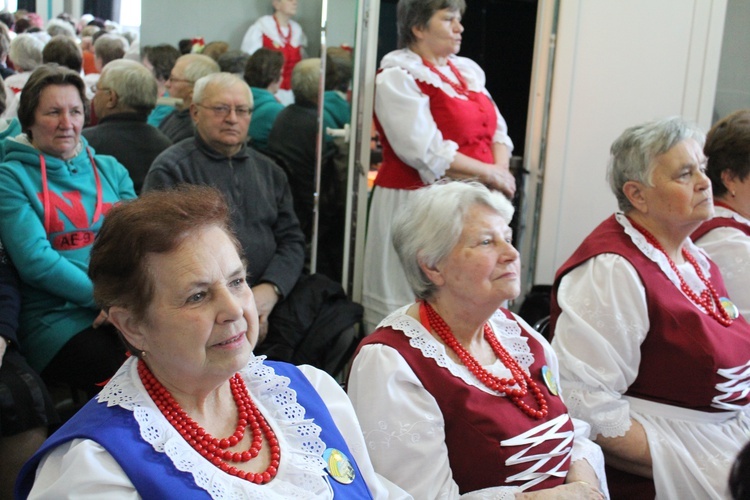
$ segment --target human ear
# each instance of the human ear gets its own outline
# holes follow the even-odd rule
[[[445,280],[440,269],[438,265],[432,266],[428,266],[418,255],[418,264],[421,270],[432,283],[436,286],[442,286],[445,282]]]
[[[623,193],[630,202],[633,208],[643,213],[647,213],[648,209],[647,202],[645,195],[646,186],[637,181],[627,181],[622,188]]]
[[[137,320],[133,313],[124,307],[114,306],[108,310],[108,319],[117,329],[131,346],[135,347],[140,350],[146,350],[146,339],[140,327],[141,322]]]

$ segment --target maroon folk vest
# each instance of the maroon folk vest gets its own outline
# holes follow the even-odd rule
[[[750,325],[740,316],[729,326],[722,326],[715,319],[699,310],[669,279],[660,268],[637,248],[613,215],[596,228],[557,272],[553,288],[551,326],[553,332],[561,311],[557,301],[557,292],[561,279],[570,271],[589,259],[606,252],[622,256],[635,268],[645,288],[650,328],[641,347],[641,361],[636,379],[628,389],[626,395],[675,406],[706,412],[733,411],[750,403],[750,396],[719,388],[720,384],[726,384],[730,381],[719,370],[739,371],[750,359]],[[710,261],[710,280],[720,297],[727,297],[727,292],[717,265]]]
[[[750,236],[750,225],[745,224],[730,217],[716,217],[704,222],[691,236],[692,241],[696,241],[712,230],[723,227],[729,227],[737,229],[741,231],[748,236]]]
[[[444,367],[438,366],[434,359],[426,358],[419,349],[410,346],[408,337],[402,332],[389,327],[380,329],[365,339],[360,346],[371,344],[384,344],[396,349],[409,365],[429,393],[435,398],[444,419],[446,442],[452,474],[461,494],[490,487],[503,486],[523,486],[526,480],[507,482],[507,478],[527,470],[536,464],[537,460],[508,465],[508,461],[516,454],[549,458],[535,473],[544,475],[560,470],[563,477],[549,475],[540,483],[528,488],[529,491],[551,488],[562,484],[569,468],[572,445],[573,424],[560,397],[550,394],[543,380],[541,371],[546,364],[543,348],[537,340],[522,329],[522,334],[527,340],[535,361],[530,367],[531,376],[543,392],[549,408],[547,417],[540,420],[532,419],[505,397],[487,393],[467,384]],[[529,442],[516,446],[501,445],[502,442],[542,426],[560,416],[561,428],[550,431],[556,435],[532,447]],[[563,442],[562,433],[569,433],[569,442],[558,454],[553,450]],[[537,408],[537,403],[529,393],[523,400],[533,408]],[[512,320],[511,312],[503,311]]]
[[[497,127],[497,117],[493,101],[483,92],[468,92],[468,99],[451,97],[440,88],[418,80],[416,82],[423,94],[429,97],[431,114],[444,139],[458,143],[458,151],[470,157],[486,163],[495,163],[492,149],[493,137]],[[417,170],[400,160],[388,141],[376,116],[375,122],[380,136],[383,152],[383,161],[375,181],[376,186],[397,189],[416,189],[424,185]]]

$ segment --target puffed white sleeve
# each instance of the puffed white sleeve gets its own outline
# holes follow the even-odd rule
[[[260,19],[250,26],[245,34],[241,43],[241,50],[246,53],[251,55],[262,47],[262,40],[263,34]]]
[[[515,487],[495,487],[460,495],[458,486],[452,478],[444,432],[444,421],[436,400],[424,387],[406,362],[394,348],[382,345],[367,345],[362,348],[354,360],[348,385],[348,392],[359,418],[371,459],[376,471],[407,491],[417,499],[513,499],[520,489]]]
[[[28,498],[33,500],[40,499],[56,500],[63,498],[74,498],[82,500],[97,500],[103,498],[110,500],[133,500],[141,498],[125,473],[113,457],[100,445],[92,440],[74,439],[55,448],[44,457],[37,469],[35,481]]]
[[[413,77],[401,68],[393,67],[382,70],[376,77],[375,112],[386,137],[396,155],[405,163],[418,171],[421,179],[425,184],[431,184],[443,176],[454,159],[459,146],[456,142],[444,139],[431,113],[429,98],[421,92]]]
[[[750,279],[750,237],[738,229],[730,227],[720,227],[710,231],[701,238],[695,241],[695,244],[702,248],[719,268],[730,298],[738,308],[741,315],[750,322],[750,287],[748,283]]]
[[[375,472],[364,441],[363,434],[350,400],[338,383],[325,372],[307,365],[303,365],[298,367],[317,391],[325,403],[338,429],[344,438],[357,464],[374,499],[404,500],[411,499],[410,495],[384,477]]]
[[[563,277],[558,288],[557,297],[561,312],[556,325],[552,345],[559,360],[562,389],[570,414],[591,424],[593,436],[617,437],[625,434],[631,426],[629,404],[622,396],[637,377],[641,358],[640,347],[649,329],[645,290],[635,268],[622,257],[614,254],[601,254],[583,263]]]

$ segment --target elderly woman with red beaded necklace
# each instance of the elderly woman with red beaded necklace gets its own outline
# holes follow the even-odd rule
[[[503,195],[475,182],[440,182],[416,191],[393,223],[394,244],[417,301],[394,312],[362,343],[351,368],[348,391],[359,417],[376,471],[418,498],[454,499],[466,494],[474,498],[601,498],[607,493],[601,449],[587,438],[589,425],[571,419],[557,389],[557,359],[548,342],[521,319],[499,306],[520,294],[519,254],[511,244],[512,205]]]
[[[252,354],[260,326],[252,292],[246,281],[246,267],[239,254],[239,243],[229,228],[229,209],[217,190],[206,187],[187,186],[177,190],[154,193],[111,209],[92,251],[89,269],[96,299],[121,334],[132,355],[99,394],[44,444],[22,471],[16,490],[21,498],[75,498],[90,492],[103,498],[334,498],[410,498],[402,491],[377,477],[369,460],[353,408],[339,384],[319,369],[269,362]]]
[[[553,346],[560,360],[560,371],[571,413],[591,424],[595,441],[602,446],[608,466],[607,477],[614,498],[724,498],[727,494],[727,480],[731,464],[750,433],[750,327],[731,303],[718,268],[688,237],[714,213],[710,180],[705,176],[704,133],[677,117],[642,124],[625,130],[612,146],[608,178],[622,212],[609,217],[590,234],[557,273],[553,288],[552,314]]]
[[[744,109],[732,113],[715,124],[707,134],[704,152],[708,158],[707,174],[711,180],[714,198],[715,216],[701,225],[690,237],[699,245],[720,268],[728,291],[739,311],[746,320],[750,321],[750,227],[750,109]]]

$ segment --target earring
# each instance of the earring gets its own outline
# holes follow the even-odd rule
[[[140,358],[142,359],[146,357],[147,356],[147,352],[145,350],[141,350],[140,353]]]
[[[731,192],[732,197],[735,197],[736,196],[736,192],[734,191]]]

